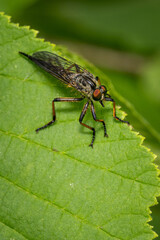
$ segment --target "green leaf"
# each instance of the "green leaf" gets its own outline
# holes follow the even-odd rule
[[[150,219],[149,214],[149,207],[156,203],[156,197],[160,192],[160,186],[155,165],[152,162],[155,156],[142,146],[143,138],[134,132],[125,124],[115,121],[112,116],[112,104],[106,103],[104,108],[96,104],[97,117],[105,119],[109,136],[108,140],[103,137],[103,129],[100,123],[94,122],[89,111],[85,119],[86,123],[96,128],[96,138],[93,150],[88,147],[93,133],[79,124],[78,120],[83,104],[79,103],[60,103],[56,105],[57,123],[36,135],[35,129],[52,119],[51,106],[52,99],[59,96],[75,96],[74,92],[61,84],[54,78],[23,57],[18,54],[19,50],[29,54],[41,50],[53,51],[82,65],[103,79],[103,83],[107,84],[107,77],[91,65],[77,56],[70,53],[66,50],[36,38],[36,32],[28,28],[9,23],[6,16],[0,15],[0,57],[1,121],[1,135],[0,192],[1,196],[0,201],[0,239],[32,239],[36,240],[65,239],[87,239],[128,240],[153,239],[156,235],[147,223]],[[125,113],[117,109],[117,116],[124,118]]]

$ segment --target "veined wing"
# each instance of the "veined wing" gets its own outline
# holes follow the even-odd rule
[[[59,56],[53,53],[52,53],[45,51],[38,51],[40,52],[34,52],[32,56],[19,52],[22,54],[26,56],[34,62],[39,66],[52,75],[57,78],[63,81],[64,83],[69,84],[70,82],[70,78],[71,74],[76,73],[83,73],[85,70],[86,72],[88,71],[84,69],[78,65]]]
[[[21,52],[19,53],[27,57],[34,62],[39,66],[52,75],[57,78],[64,82],[66,84],[71,86],[75,88],[83,94],[89,96],[95,88],[97,84],[97,81],[91,73],[77,64],[67,60],[64,58],[57,55],[56,54],[45,51],[40,51],[32,54],[32,56],[29,55],[25,53]]]

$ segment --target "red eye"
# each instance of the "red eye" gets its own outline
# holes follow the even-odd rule
[[[93,99],[97,101],[101,99],[102,93],[101,95],[100,89],[96,89],[93,93]]]

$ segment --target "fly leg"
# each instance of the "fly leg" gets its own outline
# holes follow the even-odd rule
[[[55,122],[56,120],[56,116],[54,102],[78,102],[83,100],[85,98],[81,97],[83,98],[55,98],[52,102],[52,108],[53,120],[49,122],[43,126],[39,128],[36,129],[36,132],[40,132],[38,131],[41,130],[49,126]]]
[[[93,145],[95,138],[95,129],[94,128],[89,126],[86,124],[82,123],[84,117],[88,108],[89,104],[89,102],[87,102],[84,106],[81,113],[79,120],[80,124],[93,131],[93,135],[91,144],[88,146],[91,146],[93,149]]]
[[[109,97],[105,97],[106,102],[107,101],[109,101],[113,102],[113,116],[115,119],[124,123],[127,123],[129,126],[129,122],[127,121],[125,121],[116,116],[116,111],[115,104],[115,100]]]
[[[100,122],[103,124],[104,130],[104,137],[108,137],[108,136],[105,123],[104,120],[100,119],[97,119],[96,116],[95,110],[92,100],[91,103],[91,110],[93,118],[95,121]]]
[[[80,71],[80,67],[76,64],[75,63],[73,64],[69,67],[66,69],[68,71],[72,69],[74,66],[75,68],[77,73],[78,73],[82,72]]]

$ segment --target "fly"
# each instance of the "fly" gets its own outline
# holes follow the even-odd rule
[[[22,52],[18,52],[31,60],[44,70],[63,82],[65,84],[76,89],[81,94],[81,98],[57,98],[53,99],[52,103],[52,107],[53,119],[42,127],[36,129],[36,133],[54,123],[56,121],[55,102],[80,102],[86,98],[87,102],[85,103],[81,113],[79,119],[80,124],[89,129],[93,132],[91,144],[90,145],[93,149],[93,145],[95,138],[95,128],[92,127],[82,122],[90,104],[92,115],[94,120],[103,124],[104,132],[104,137],[108,137],[105,121],[101,119],[97,119],[93,102],[98,101],[104,108],[103,101],[109,101],[113,102],[113,117],[117,120],[129,124],[129,122],[121,119],[116,115],[115,100],[107,93],[107,89],[103,84],[102,86],[99,77],[94,77],[91,73],[77,64],[67,60],[53,53],[45,51],[34,52],[31,56]]]

